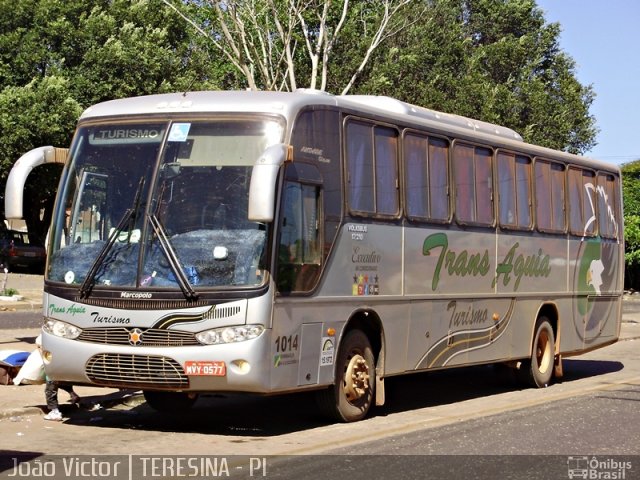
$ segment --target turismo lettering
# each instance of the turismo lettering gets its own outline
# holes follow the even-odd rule
[[[111,315],[101,315],[100,312],[91,312],[90,315],[93,319],[93,323],[121,324],[130,324],[131,320],[129,317],[119,317]]]
[[[488,309],[473,309],[471,303],[466,310],[457,310],[457,301],[450,301],[447,306],[447,311],[451,311],[449,328],[484,324],[486,322],[488,315]]]
[[[99,130],[95,132],[93,138],[97,140],[131,139],[135,139],[139,138],[144,139],[156,139],[161,133],[155,129],[111,129],[109,130]]]

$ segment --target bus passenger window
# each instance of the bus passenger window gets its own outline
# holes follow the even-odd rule
[[[552,226],[554,230],[561,232],[566,232],[566,210],[565,173],[565,167],[562,165],[553,163],[550,166],[552,210],[553,214],[553,221]]]
[[[488,225],[493,224],[493,207],[492,170],[491,166],[492,154],[490,149],[460,144],[457,144],[454,149],[454,173],[456,192],[456,218],[461,223],[472,223]]]
[[[448,141],[437,138],[432,138],[409,132],[404,139],[404,144],[406,199],[407,214],[411,218],[433,220],[443,222],[449,219],[448,173],[447,167],[448,157]]]
[[[570,230],[572,234],[580,236],[594,236],[596,231],[595,200],[595,176],[593,172],[579,168],[571,167],[569,170],[569,195],[570,217]]]
[[[374,198],[374,186],[373,151],[371,126],[358,122],[350,122],[347,126],[346,134],[347,150],[347,157],[349,180],[349,205],[353,211],[375,213]]]
[[[476,208],[477,215],[476,222],[488,225],[493,223],[493,206],[492,199],[493,195],[492,176],[492,152],[484,148],[475,148],[475,155]]]
[[[527,229],[531,227],[531,160],[527,157],[507,152],[499,152],[497,156],[498,170],[499,214],[500,224],[504,227]]]
[[[398,170],[398,134],[396,129],[380,126],[358,121],[350,121],[346,127],[346,152],[348,171],[348,192],[349,206],[352,212],[359,214],[379,214],[389,216],[395,216],[399,213]]]
[[[449,198],[448,193],[449,189],[448,180],[448,159],[449,145],[447,141],[436,138],[429,138],[429,181],[430,217],[434,220],[445,221],[449,219]]]
[[[616,239],[618,236],[617,213],[618,209],[617,205],[616,184],[616,179],[613,175],[600,173],[598,175],[598,205],[599,233],[601,237]]]
[[[406,192],[406,205],[407,213],[410,218],[429,218],[429,210],[428,165],[427,142],[427,138],[412,134],[407,134],[404,139],[405,178]]]
[[[457,145],[454,150],[454,170],[456,193],[456,217],[459,221],[466,222],[470,222],[475,220],[474,209],[473,207],[475,196],[473,177],[473,148],[463,145]]]
[[[389,215],[396,215],[399,209],[399,205],[397,183],[398,174],[397,157],[397,133],[394,129],[377,127],[375,131],[376,201],[376,212],[380,214]]]
[[[537,228],[542,231],[551,231],[553,228],[552,194],[551,186],[550,163],[539,160],[536,160],[535,168],[536,218]]]
[[[564,233],[566,228],[565,207],[565,167],[560,164],[554,163],[544,160],[536,159],[535,168],[536,225],[540,231],[547,232]]]

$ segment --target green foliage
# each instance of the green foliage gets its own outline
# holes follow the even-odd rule
[[[98,0],[90,2],[83,0],[0,0],[0,118],[4,133],[0,139],[0,200],[4,195],[4,184],[10,168],[18,158],[32,148],[45,145],[64,146],[69,145],[78,117],[84,108],[101,101],[115,98],[194,88],[217,87],[215,66],[197,44],[193,43],[174,13],[164,8],[161,0]],[[28,179],[25,200],[25,216],[32,241],[42,243],[49,223],[51,207],[59,176],[59,168],[41,168],[35,169]],[[39,215],[44,208],[44,219]]]
[[[244,88],[246,81],[209,39],[197,32],[161,0],[0,0],[0,121],[4,131],[0,141],[0,197],[9,167],[25,152],[40,145],[69,145],[75,122],[83,107],[108,99],[170,91]],[[508,126],[520,132],[526,141],[576,153],[584,152],[593,146],[596,132],[595,121],[588,111],[595,94],[590,86],[583,86],[576,80],[574,63],[558,46],[560,26],[546,23],[534,0],[416,0],[405,6],[357,80],[350,93],[387,95],[437,110],[460,114]],[[331,51],[327,92],[340,93],[363,58],[380,13],[379,1],[353,2],[340,36]],[[49,210],[52,193],[56,187],[58,170],[36,169],[29,179],[29,228],[42,239],[50,218],[39,219],[41,209]],[[175,0],[187,16],[215,37],[222,31],[209,2]],[[293,57],[299,88],[310,75],[309,59],[300,32],[293,40]],[[310,31],[318,34],[318,8],[303,13]],[[332,2],[328,25],[336,25],[344,4],[340,0]],[[267,16],[266,0],[254,0],[256,15]],[[285,12],[290,2],[275,0],[275,4]]]
[[[625,264],[626,270],[626,275],[625,282],[627,286],[636,290],[640,290],[640,159],[622,166],[622,180],[624,211]]]
[[[3,126],[3,134],[0,138],[0,163],[2,170],[5,174],[15,160],[35,145],[64,144],[68,143],[69,133],[74,127],[81,110],[80,106],[71,93],[69,87],[69,83],[65,78],[51,76],[33,80],[25,86],[9,86],[0,91],[0,122]]]
[[[25,86],[9,86],[0,91],[0,122],[3,126],[3,134],[0,138],[0,170],[2,174],[0,185],[3,191],[8,173],[15,160],[35,146],[48,145],[68,145],[70,135],[81,112],[81,107],[69,92],[69,83],[66,79],[58,77],[45,77],[41,79],[35,79]],[[33,243],[43,243],[46,233],[48,222],[41,222],[40,213],[42,209],[51,210],[60,170],[59,166],[52,166],[44,169],[38,169],[30,176],[25,195],[25,218]]]
[[[576,153],[588,151],[595,144],[595,119],[588,113],[595,94],[590,86],[582,86],[575,77],[575,64],[558,46],[560,27],[556,24],[546,24],[542,13],[533,0],[433,0],[426,2],[415,2],[407,13],[415,22],[387,41],[375,55],[355,88],[357,92],[392,96],[428,108],[458,114],[507,126],[519,132],[527,142]],[[352,58],[359,46],[342,44],[339,59]],[[333,78],[332,89],[340,83],[341,64],[334,64],[331,73]],[[427,3],[426,13],[421,9]]]

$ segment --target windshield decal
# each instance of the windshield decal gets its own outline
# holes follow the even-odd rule
[[[187,140],[191,124],[192,123],[174,123],[171,127],[168,138],[168,142],[184,142]]]
[[[130,128],[115,127],[111,128],[100,128],[89,134],[89,145],[105,145],[128,144],[151,143],[160,143],[163,133],[163,129],[149,128]]]

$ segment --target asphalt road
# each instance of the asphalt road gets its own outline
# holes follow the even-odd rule
[[[13,312],[0,312],[0,329],[37,328],[41,326],[43,321],[43,317],[42,312],[24,311],[17,311]]]

